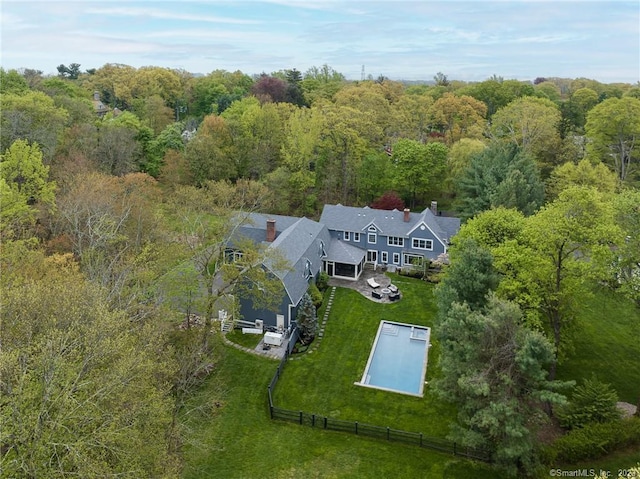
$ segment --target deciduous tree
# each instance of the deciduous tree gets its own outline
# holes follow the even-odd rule
[[[395,188],[409,198],[411,207],[415,207],[417,200],[428,191],[443,174],[445,169],[448,150],[446,146],[438,142],[422,144],[412,140],[401,139],[393,145],[392,161],[394,165]]]
[[[53,100],[42,92],[30,91],[24,94],[4,94],[0,96],[0,151],[4,152],[13,142],[19,139],[27,140],[31,143],[35,142],[39,144],[46,161],[50,161],[53,156],[58,140],[68,119],[68,113],[63,109],[55,106]]]
[[[620,181],[623,181],[634,178],[640,156],[640,99],[629,97],[625,97],[620,99],[612,98],[604,101],[591,109],[587,117],[586,134],[591,141],[588,145],[588,151],[594,158],[610,164],[616,173]]]
[[[614,193],[618,185],[617,178],[614,172],[602,163],[598,163],[594,164],[587,159],[583,159],[577,164],[569,162],[563,164],[553,170],[547,183],[547,196],[552,199],[557,197],[563,190],[573,186],[589,186],[595,188],[602,193],[610,195]]]
[[[0,374],[2,378],[0,385],[0,435],[2,474],[8,477],[59,477],[70,475],[81,477],[178,477],[180,459],[169,448],[169,439],[173,434],[170,380],[173,367],[172,358],[166,354],[162,328],[143,322],[133,322],[122,312],[110,308],[101,289],[87,282],[79,272],[70,255],[45,257],[38,252],[19,251],[4,244],[2,258],[2,290],[3,306],[0,311]]]
[[[494,137],[516,145],[525,152],[533,156],[541,167],[548,168],[555,163],[555,152],[560,142],[559,129],[561,115],[559,109],[554,103],[547,99],[531,97],[523,97],[515,100],[499,110],[492,118],[491,131]]]

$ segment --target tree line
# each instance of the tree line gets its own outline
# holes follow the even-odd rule
[[[253,295],[268,307],[280,287],[256,267],[267,252],[245,244],[245,256],[231,269],[223,262],[226,241],[233,235],[232,213],[258,211],[315,217],[325,203],[421,208],[435,198],[467,220],[452,249],[452,264],[441,293],[443,369],[447,378],[487,363],[486,354],[505,358],[486,377],[488,382],[463,391],[445,383],[443,389],[473,424],[483,410],[477,391],[504,391],[504,367],[513,372],[513,388],[493,402],[518,405],[519,418],[561,401],[553,370],[567,351],[577,297],[588,292],[588,281],[602,281],[639,303],[637,271],[640,233],[638,209],[640,86],[554,78],[525,82],[494,77],[474,84],[437,77],[434,85],[407,85],[382,78],[353,82],[325,64],[302,73],[294,69],[251,77],[241,72],[214,71],[201,77],[179,70],[111,64],[84,72],[74,63],[51,78],[36,70],[0,70],[0,225],[3,299],[0,356],[3,424],[12,425],[0,431],[3,469],[18,477],[39,477],[54,469],[89,476],[105,471],[130,477],[179,475],[185,431],[180,420],[191,392],[215,366],[218,352],[209,333],[217,302],[229,291]],[[524,437],[517,452],[498,450],[504,463],[529,462],[531,436],[521,436],[522,424],[505,431],[501,422],[491,432],[466,428],[466,443],[477,444],[485,437]],[[471,343],[484,346],[462,365],[456,330],[467,329]],[[534,408],[521,391],[539,391]],[[225,275],[224,286],[211,287],[217,274]],[[96,95],[109,112],[98,116]],[[207,327],[195,327],[194,310]],[[536,352],[530,362],[516,362],[528,358],[522,351]],[[471,282],[469,270],[483,276]]]

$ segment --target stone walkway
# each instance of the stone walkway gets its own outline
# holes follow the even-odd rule
[[[288,360],[293,360],[302,359],[306,354],[310,354],[317,350],[321,343],[324,336],[326,324],[329,317],[335,294],[336,288],[337,287],[333,286],[330,293],[322,320],[320,324],[318,332],[316,337],[309,348],[305,354],[299,355],[291,355]]]

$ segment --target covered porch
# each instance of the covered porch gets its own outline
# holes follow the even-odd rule
[[[347,281],[356,281],[361,277],[364,267],[366,256],[366,251],[339,240],[332,240],[327,256],[323,261],[323,271],[329,275],[329,277]]]

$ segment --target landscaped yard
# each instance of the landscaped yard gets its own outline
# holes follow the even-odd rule
[[[186,468],[184,476],[188,478],[212,477],[239,478],[267,477],[280,478],[306,477],[313,478],[370,478],[391,477],[414,478],[493,478],[496,474],[487,465],[414,446],[319,429],[269,419],[266,389],[279,363],[227,347],[220,342],[218,346],[224,353],[215,374],[192,400],[192,407],[198,407],[183,417],[190,441],[185,450]],[[444,435],[453,411],[439,401],[433,400],[428,389],[423,399],[354,386],[352,382],[360,380],[380,318],[407,322],[416,311],[419,316],[417,324],[431,325],[435,311],[431,287],[422,282],[404,278],[393,279],[406,294],[405,299],[390,305],[375,304],[351,290],[337,290],[326,332],[318,349],[303,358],[290,361],[282,378],[291,388],[287,394],[297,398],[296,407],[311,411],[325,412],[310,405],[310,401],[327,401],[333,417],[349,418],[418,431],[414,424],[419,424],[425,434]],[[352,384],[346,386],[354,391],[355,400],[362,399],[361,409],[348,398],[339,397],[330,398],[331,394],[342,394],[339,388],[331,387],[333,393],[316,390],[315,397],[307,395],[306,388],[295,384],[296,380],[308,377],[305,370],[322,371],[320,363],[327,360],[325,381],[332,381],[334,372]],[[369,316],[352,331],[346,329],[348,316],[359,312]],[[363,359],[333,348],[352,344]],[[311,377],[304,383],[313,385],[321,376]],[[339,371],[357,371],[355,378]],[[278,387],[278,395],[286,387],[283,381]],[[433,348],[428,361],[434,361],[435,353]]]
[[[192,400],[193,411],[184,413],[184,423],[188,430],[189,443],[185,448],[186,469],[183,477],[192,478],[209,477],[242,478],[264,477],[357,478],[401,477],[405,478],[489,478],[498,475],[489,466],[414,446],[293,424],[269,419],[266,391],[278,362],[238,351],[219,342],[217,346],[222,353],[215,374]],[[337,289],[324,336],[313,350],[288,362],[275,393],[277,406],[349,420],[407,430],[442,437],[448,432],[448,423],[455,418],[453,409],[435,398],[427,384],[423,399],[353,385],[361,378],[381,319],[432,326],[435,313],[433,287],[418,280],[394,276],[393,281],[405,294],[401,301],[391,304],[376,304],[352,290]],[[640,325],[640,311],[611,294],[600,292],[586,303],[580,316],[574,354],[558,370],[563,379],[589,378],[593,371],[599,378],[612,384],[623,400],[634,402],[640,377],[637,359],[640,355],[640,347],[637,343]],[[612,470],[633,465],[638,459],[637,452],[629,451],[579,467],[602,467]],[[429,352],[428,381],[437,373],[438,345],[435,341]]]
[[[279,479],[303,477],[320,479],[331,478],[375,479],[391,477],[412,478],[484,479],[495,478],[495,473],[488,466],[419,447],[308,427],[269,419],[266,390],[278,363],[225,346],[220,340],[216,346],[224,352],[215,373],[189,404],[193,409],[184,413],[183,420],[189,441],[184,450],[186,466],[183,478],[212,478],[239,479],[268,477]]]
[[[334,418],[423,433],[428,436],[445,437],[448,432],[448,424],[456,416],[451,406],[436,398],[427,383],[422,398],[353,385],[362,377],[379,324],[382,319],[433,327],[436,310],[432,286],[418,280],[394,275],[393,281],[403,293],[403,300],[394,303],[381,304],[368,300],[356,291],[341,288],[337,289],[324,337],[319,347],[312,353],[290,361],[275,391],[274,402],[278,407],[324,415]],[[431,379],[436,371],[438,347],[432,336],[432,346],[429,351],[427,371],[427,382]]]

